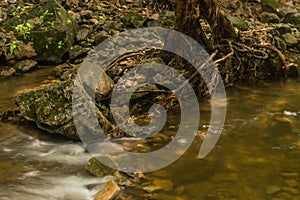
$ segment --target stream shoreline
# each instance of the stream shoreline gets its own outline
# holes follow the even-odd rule
[[[175,14],[172,4],[165,4],[154,1],[126,0],[122,1],[84,1],[44,0],[38,1],[22,0],[3,1],[0,5],[1,26],[0,35],[0,74],[1,82],[11,82],[19,77],[34,73],[47,65],[53,66],[53,70],[47,70],[47,74],[41,75],[46,79],[38,84],[33,84],[31,88],[25,88],[15,93],[14,98],[15,106],[0,109],[0,121],[21,124],[31,122],[39,129],[53,135],[63,136],[72,140],[80,141],[73,120],[72,103],[74,80],[78,70],[83,62],[92,56],[96,47],[108,38],[121,34],[126,30],[149,27],[156,27],[173,28],[175,20]],[[295,1],[260,0],[260,1],[242,2],[238,1],[232,2],[223,1],[221,7],[230,15],[228,18],[240,34],[257,33],[256,37],[261,37],[263,46],[266,38],[277,50],[270,49],[268,58],[263,58],[260,67],[253,63],[254,69],[245,69],[241,66],[236,67],[229,58],[226,62],[219,61],[221,66],[226,68],[227,72],[222,75],[224,83],[227,88],[234,88],[240,84],[261,86],[260,84],[291,79],[296,81],[300,74],[300,5]],[[114,125],[114,120],[109,105],[109,100],[115,85],[128,70],[144,63],[159,63],[165,65],[172,63],[172,57],[156,50],[150,51],[139,51],[123,56],[105,68],[102,78],[99,82],[95,92],[97,119],[109,138],[121,138],[128,135]],[[147,116],[149,104],[158,103],[163,105],[167,110],[171,112],[180,108],[176,99],[162,88],[156,85],[147,85],[132,96],[133,107],[131,111],[136,122],[146,124],[150,121]],[[101,177],[114,174],[118,179],[118,184],[114,182],[106,187],[114,187],[108,199],[112,199],[120,192],[120,188],[134,185],[147,180],[142,173],[123,174],[110,169],[91,158],[86,166],[87,171],[96,176]],[[193,82],[200,100],[203,94],[200,78]],[[171,137],[162,137],[151,142],[156,143],[167,142]],[[142,144],[132,151],[138,151],[149,150],[147,145]],[[126,41],[115,41],[119,46],[126,48]],[[105,49],[102,55],[114,53],[114,49]],[[147,32],[139,36],[145,40],[150,40]],[[243,52],[243,48],[236,44],[235,49],[239,53]],[[187,68],[178,70],[184,74],[188,72]],[[264,57],[254,51],[253,56]],[[123,142],[129,150],[133,147]],[[87,77],[93,77],[93,74],[86,74]],[[205,32],[210,35],[209,27]],[[156,95],[152,91],[160,91]],[[159,40],[153,36],[152,40]],[[140,38],[133,38],[134,42]],[[281,9],[282,4],[287,6]],[[152,101],[144,103],[147,99]],[[208,24],[204,20],[202,24]],[[7,93],[11,92],[6,88]]]

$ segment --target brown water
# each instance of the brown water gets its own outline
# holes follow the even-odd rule
[[[44,81],[48,79],[51,74],[52,70],[53,72],[53,67],[44,67],[42,68],[34,71],[30,73],[23,74],[19,76],[12,77],[6,78],[1,78],[0,81],[0,111],[14,106],[13,97],[27,89],[33,88],[38,86],[42,84],[43,82]]]
[[[132,188],[126,190],[128,196],[139,194],[139,199],[173,199],[184,200],[263,200],[267,199],[278,200],[300,200],[300,194],[300,83],[295,82],[287,83],[273,83],[255,88],[245,87],[227,91],[228,99],[228,111],[223,133],[214,149],[208,156],[201,160],[196,158],[202,140],[201,135],[205,133],[209,124],[209,112],[201,112],[201,126],[199,134],[192,147],[181,158],[171,165],[159,171],[149,174],[150,179],[140,189]],[[208,110],[210,105],[202,105],[203,110]],[[147,194],[144,190],[149,190]]]
[[[214,150],[206,157],[200,160],[196,158],[201,142],[209,124],[209,104],[202,104],[201,121],[198,134],[191,148],[178,160],[166,168],[146,175],[148,180],[135,187],[128,188],[122,193],[123,199],[158,199],[197,200],[299,200],[300,194],[300,82],[288,82],[286,83],[272,83],[264,85],[258,88],[242,87],[232,90],[227,90],[228,100],[228,108],[226,121],[223,132]],[[91,177],[82,170],[84,165],[90,156],[80,144],[47,136],[41,132],[31,128],[0,123],[0,199],[71,199],[75,200],[91,199],[95,194],[92,186],[105,182],[109,178],[101,179]],[[19,77],[6,80],[0,80],[0,108],[5,108],[13,105],[11,98],[20,91],[26,88],[39,85],[47,76],[48,72],[43,70],[42,75],[37,72]],[[171,118],[171,123],[173,118],[175,122],[178,117],[175,113]]]

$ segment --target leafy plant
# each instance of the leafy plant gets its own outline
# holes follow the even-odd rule
[[[15,29],[19,34],[23,36],[24,39],[28,39],[30,34],[30,30],[31,31],[33,27],[28,23],[27,22],[25,26],[24,22],[23,24],[18,24],[15,28]]]
[[[55,21],[51,21],[53,22],[47,22],[47,25],[41,28],[43,30],[47,30],[55,27]]]
[[[65,43],[61,40],[56,44],[58,45],[57,48],[59,49],[63,48],[64,44]]]
[[[5,46],[9,46],[9,50],[10,54],[13,54],[15,49],[18,49],[16,50],[21,51],[21,47],[18,45],[16,41],[14,41],[11,43],[5,44]]]
[[[73,23],[72,22],[72,21],[69,17],[67,20],[67,24]]]
[[[87,47],[92,46],[92,45],[94,42],[94,40],[87,38],[85,40],[81,42],[81,45]]]
[[[53,13],[50,13],[49,10],[45,10],[42,16],[40,16],[40,19],[44,19],[45,17],[49,15],[53,15]]]
[[[103,110],[109,112],[109,108],[105,105],[101,103],[97,103],[96,105]]]
[[[27,11],[29,7],[30,9],[30,6],[23,6],[25,7],[20,8],[22,7],[17,7],[15,11],[12,13],[14,17],[15,16],[20,15],[26,13],[24,14],[29,15],[28,11]]]

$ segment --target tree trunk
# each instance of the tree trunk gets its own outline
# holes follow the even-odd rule
[[[232,39],[236,38],[236,34],[234,29],[231,23],[225,16],[225,12],[220,10],[216,0],[176,0],[176,4],[175,13],[176,14],[175,29],[180,32],[184,33],[191,37],[200,43],[203,44],[210,49],[209,44],[210,46],[210,41],[206,37],[201,26],[200,22],[200,18],[204,18],[208,23],[212,31],[212,36],[210,39],[215,43],[224,38],[228,39]]]

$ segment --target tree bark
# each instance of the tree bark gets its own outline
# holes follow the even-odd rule
[[[215,43],[222,39],[232,39],[236,38],[236,34],[234,29],[231,23],[225,16],[225,12],[220,10],[216,0],[176,0],[176,4],[175,13],[176,14],[175,29],[180,32],[184,33],[196,40],[200,43],[205,45],[209,45],[209,41],[206,37],[201,26],[200,22],[200,18],[204,18],[208,23],[212,31],[212,36],[210,39]]]

